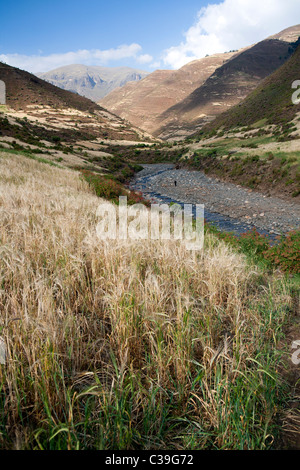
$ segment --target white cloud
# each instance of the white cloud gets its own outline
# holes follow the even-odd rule
[[[210,4],[199,11],[194,25],[184,34],[185,39],[180,45],[171,47],[164,52],[163,59],[165,65],[176,69],[193,60],[203,57],[207,54],[222,52],[247,46],[278,32],[296,23],[299,10],[299,0],[225,0],[219,4]]]
[[[154,62],[149,65],[149,68],[154,70],[155,69],[159,69],[161,67],[161,63],[160,61],[156,61]]]
[[[144,55],[137,56],[136,60],[138,60],[136,61],[142,64],[145,64],[150,62],[154,59],[153,58],[151,55],[147,54],[142,54]]]
[[[44,55],[35,55],[5,54],[0,55],[0,61],[4,62],[8,64],[34,73],[41,72],[45,72],[62,66],[74,64],[93,65],[105,65],[112,61],[118,61],[122,59],[134,59],[140,63],[147,63],[153,60],[152,56],[145,54],[141,54],[142,48],[139,44],[134,43],[130,45],[122,45],[114,49],[104,50],[79,50],[75,52],[71,52],[59,54]]]

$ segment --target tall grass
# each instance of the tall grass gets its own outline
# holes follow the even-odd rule
[[[96,211],[99,201],[87,183],[81,180],[77,173],[52,167],[20,156],[1,154],[0,159],[0,328],[7,347],[7,363],[0,367],[0,448],[56,449],[263,449],[271,446],[276,435],[275,417],[277,408],[283,399],[284,387],[279,378],[277,368],[280,358],[276,348],[290,303],[290,297],[282,280],[268,277],[255,266],[249,266],[245,257],[211,235],[207,235],[204,253],[187,252],[180,241],[102,242],[95,237]]]

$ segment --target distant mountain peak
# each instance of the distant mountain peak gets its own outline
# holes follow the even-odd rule
[[[136,82],[147,76],[148,72],[128,67],[111,67],[89,66],[78,64],[74,64],[57,68],[48,72],[35,74],[39,77],[63,89],[75,92],[96,102],[115,89],[123,86],[127,83],[132,81]]]

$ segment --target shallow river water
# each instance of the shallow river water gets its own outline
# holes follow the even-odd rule
[[[274,240],[277,235],[300,227],[300,206],[277,198],[270,198],[263,195],[230,183],[226,183],[210,177],[199,171],[181,170],[176,170],[172,164],[151,164],[143,165],[143,170],[137,174],[130,184],[131,189],[141,192],[145,198],[154,203],[176,203],[180,204],[189,203],[194,205],[194,213],[196,203],[205,205],[205,220],[223,231],[235,233],[239,235],[244,233],[255,227],[259,233],[264,234]]]

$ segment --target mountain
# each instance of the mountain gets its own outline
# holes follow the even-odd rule
[[[218,54],[191,62],[177,71],[156,71],[137,83],[130,83],[120,89],[115,90],[100,101],[101,105],[139,127],[164,140],[173,139],[177,140],[189,136],[219,115],[240,102],[250,93],[269,75],[279,68],[290,57],[294,50],[294,44],[300,35],[300,25],[296,25],[242,50],[225,54]]]
[[[300,24],[293,26],[285,29],[278,33],[273,35],[266,39],[277,39],[283,41],[292,43],[297,41],[299,37],[300,33]]]
[[[296,50],[289,60],[277,70],[269,76],[243,101],[218,117],[212,122],[203,128],[203,132],[207,132],[216,131],[221,128],[227,130],[243,126],[251,126],[255,127],[255,123],[263,123],[266,125],[275,125],[282,128],[281,130],[289,132],[290,124],[295,118],[300,111],[300,104],[296,105],[292,103],[292,95],[295,90],[292,87],[292,83],[300,77],[300,37],[296,44]]]
[[[124,87],[116,89],[100,101],[99,104],[134,124],[151,133],[160,127],[160,115],[169,108],[181,101],[187,96],[196,88],[202,85],[209,76],[219,67],[224,63],[236,55],[235,51],[230,53],[217,54],[197,60],[193,61],[176,71],[170,70],[158,70],[150,74],[141,81],[133,83],[127,83]]]
[[[118,116],[114,115],[94,102],[77,94],[64,90],[45,81],[28,72],[0,63],[0,78],[6,85],[6,109],[5,114],[11,124],[15,134],[22,134],[23,129],[17,129],[26,127],[26,132],[41,138],[55,135],[60,139],[71,141],[84,138],[88,139],[99,138],[135,141],[148,138],[139,129],[135,129]],[[7,131],[8,124],[3,125]]]
[[[165,139],[186,137],[202,127],[207,123],[244,99],[269,75],[282,66],[295,50],[295,44],[275,38],[268,38],[242,52],[220,67],[198,88],[178,104],[170,108],[159,116],[161,126],[152,133],[156,136]],[[300,34],[300,24],[297,28],[293,27],[293,35],[289,34],[285,35],[281,34],[280,37],[298,38]]]
[[[124,86],[128,82],[137,82],[146,76],[147,72],[127,67],[108,68],[97,66],[73,65],[69,65],[44,73],[37,74],[37,76],[63,89],[75,92],[94,101],[98,101],[116,88]]]

